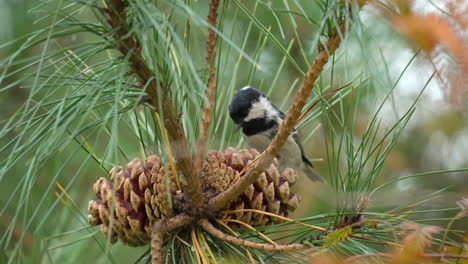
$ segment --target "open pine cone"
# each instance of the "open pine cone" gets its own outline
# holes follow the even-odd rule
[[[287,168],[280,173],[277,167],[279,162],[275,159],[266,171],[260,174],[256,182],[248,187],[244,192],[237,200],[232,202],[226,210],[253,209],[264,211],[282,216],[287,216],[289,211],[293,211],[297,208],[299,200],[298,196],[290,192],[290,186],[296,182],[297,178],[297,174],[293,169]],[[237,151],[233,148],[229,148],[223,152],[213,151],[208,152],[206,161],[203,166],[203,191],[216,195],[220,193],[233,183],[235,179],[242,170],[256,158],[261,154],[256,149],[244,149]],[[272,218],[263,214],[248,212],[240,212],[233,214],[221,215],[220,218],[229,218],[242,221],[250,225],[261,226],[277,222],[279,218]]]
[[[151,223],[156,219],[164,219],[170,217],[173,212],[169,199],[180,193],[177,189],[174,175],[170,174],[169,165],[163,166],[159,157],[150,155],[144,162],[137,158],[128,163],[125,167],[114,167],[110,172],[110,181],[100,177],[93,187],[98,200],[90,200],[88,209],[89,213],[88,220],[91,225],[101,225],[101,230],[105,236],[109,236],[110,217],[113,210],[112,223],[111,242],[116,242],[118,238],[125,244],[132,246],[141,246],[149,243],[151,232]],[[290,191],[290,186],[294,184],[297,178],[296,172],[292,169],[288,168],[279,173],[278,164],[275,159],[268,169],[260,175],[255,183],[249,186],[237,200],[232,202],[223,211],[243,209],[255,209],[283,216],[296,209],[300,198]],[[251,149],[236,150],[231,147],[223,152],[209,151],[203,166],[202,178],[204,195],[208,199],[222,192],[238,178],[243,176],[239,173],[259,155],[258,151]],[[218,218],[235,219],[254,226],[261,226],[277,222],[279,219],[262,214],[249,212],[226,213],[220,212]],[[116,187],[114,196],[114,182]]]

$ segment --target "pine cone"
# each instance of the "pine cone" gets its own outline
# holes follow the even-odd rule
[[[150,223],[155,219],[163,219],[171,216],[171,209],[169,205],[166,181],[166,171],[170,171],[165,167],[162,167],[160,159],[156,156],[150,156],[143,163],[140,159],[136,158],[127,164],[124,168],[119,167],[115,167],[109,172],[110,182],[104,178],[100,178],[94,185],[94,191],[98,199],[90,201],[88,209],[89,213],[88,220],[91,225],[97,225],[101,224],[101,230],[103,234],[107,236],[109,230],[110,208],[114,208],[114,212],[112,224],[111,242],[115,243],[118,237],[125,244],[132,246],[141,246],[150,242],[151,227]],[[171,194],[176,192],[176,187],[172,179],[169,186]],[[112,196],[114,187],[114,181],[116,184],[115,201]],[[111,206],[115,203],[115,207]]]
[[[255,209],[287,217],[289,212],[293,211],[297,208],[299,201],[299,197],[291,192],[290,187],[297,181],[297,174],[293,169],[287,168],[280,173],[277,168],[279,162],[275,159],[266,171],[260,174],[256,182],[248,187],[244,192],[237,200],[232,202],[226,210],[251,209]],[[207,159],[203,166],[203,186],[205,193],[215,196],[224,190],[238,178],[241,171],[261,154],[255,149],[244,149],[237,151],[233,148],[228,148],[223,153],[216,151],[209,151],[207,155]],[[224,214],[220,216],[224,218],[239,220],[253,226],[263,226],[281,221],[280,219],[262,214],[249,212],[240,212],[233,214]]]
[[[172,216],[172,209],[168,200],[176,196],[181,196],[175,185],[175,178],[170,171],[168,165],[164,166],[158,156],[150,156],[143,162],[137,158],[128,163],[125,167],[115,167],[109,172],[110,180],[101,177],[93,186],[98,200],[90,200],[88,209],[89,213],[88,220],[91,225],[101,225],[101,231],[106,237],[110,236],[112,244],[119,239],[125,244],[132,246],[141,246],[149,243],[151,234],[151,223],[156,219],[164,219]],[[255,209],[268,212],[282,216],[287,216],[289,212],[296,209],[299,201],[298,196],[290,192],[290,186],[294,184],[297,178],[296,172],[289,168],[284,170],[280,173],[277,168],[278,164],[276,158],[268,169],[260,175],[255,183],[249,186],[237,200],[232,202],[225,210],[246,209]],[[203,182],[203,192],[206,198],[213,197],[222,192],[238,178],[244,176],[239,173],[259,155],[258,151],[245,149],[237,151],[231,147],[223,152],[209,151],[203,166],[202,178]],[[239,212],[231,214],[221,214],[217,217],[239,220],[251,225],[260,226],[278,222],[278,218],[250,212]],[[112,231],[109,235],[110,227],[110,217],[112,217]],[[170,178],[166,184],[166,173]],[[111,208],[113,208],[113,216],[111,216]],[[116,187],[114,197],[114,182]]]

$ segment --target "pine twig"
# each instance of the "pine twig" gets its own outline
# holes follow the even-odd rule
[[[164,239],[164,235],[166,235],[176,229],[189,225],[193,221],[193,217],[188,216],[184,214],[181,214],[168,219],[163,219],[155,221],[152,226],[151,243],[151,250],[152,264],[162,264],[163,262],[162,251],[162,247]]]
[[[159,222],[163,221],[164,220],[159,220],[154,225],[152,229],[151,240],[151,256],[152,264],[162,264],[163,262],[163,257],[162,250],[164,239],[162,229],[160,226]]]
[[[289,111],[283,123],[280,127],[278,133],[269,146],[264,152],[262,157],[257,162],[244,176],[219,195],[209,201],[208,209],[214,212],[218,211],[225,207],[230,201],[234,200],[251,184],[255,182],[257,178],[269,165],[281,149],[289,136],[291,131],[295,126],[301,114],[303,108],[307,100],[310,95],[315,82],[322,71],[330,56],[332,56],[341,43],[341,36],[345,36],[346,32],[344,24],[339,28],[341,31],[341,35],[337,33],[330,37],[326,44],[327,49],[322,49],[309,69]]]
[[[299,250],[309,248],[309,246],[304,244],[275,245],[264,243],[260,243],[247,240],[232,236],[225,233],[218,229],[213,225],[206,219],[201,219],[198,223],[204,230],[212,235],[217,238],[224,241],[240,246],[248,247],[261,250],[274,251],[283,251],[283,252]]]
[[[242,221],[235,219],[221,219],[222,221],[229,222],[237,223],[238,224],[245,227],[245,228],[250,229],[250,230],[255,232],[256,233],[261,237],[267,241],[271,244],[274,245],[278,245],[277,243],[272,240],[267,236],[252,226]]]
[[[220,0],[212,0],[210,4],[210,8],[207,21],[210,26],[211,26],[208,30],[206,41],[206,61],[207,71],[209,74],[209,78],[207,83],[207,87],[205,95],[206,100],[203,108],[202,121],[202,132],[200,138],[204,140],[205,144],[208,136],[209,127],[210,123],[213,106],[214,95],[216,87],[215,83],[216,73],[216,66],[214,60],[215,55],[216,35],[214,31],[211,27],[216,27],[216,22],[218,14],[218,9]]]
[[[216,222],[221,225],[225,228],[235,236],[238,237],[239,235],[231,228],[225,223],[216,219],[215,220]],[[255,264],[256,264],[256,262],[253,257],[250,251],[247,247],[243,247],[250,261],[250,263]]]
[[[208,27],[208,31],[206,39],[206,66],[209,76],[207,84],[207,88],[205,94],[205,102],[203,108],[201,133],[197,142],[197,151],[195,161],[197,165],[197,177],[201,180],[202,164],[204,155],[206,150],[206,146],[209,130],[211,119],[212,110],[214,106],[213,102],[214,100],[214,95],[216,87],[216,66],[214,60],[215,55],[216,35],[212,27],[216,27],[216,23],[217,19],[220,0],[212,0],[210,4],[209,12],[207,20],[208,23],[211,27]]]
[[[130,63],[131,72],[139,78],[150,98],[155,112],[162,111],[162,116],[164,116],[164,123],[167,130],[170,142],[179,171],[185,176],[186,183],[183,187],[185,193],[188,201],[192,207],[197,208],[201,206],[203,202],[203,198],[201,192],[201,182],[196,176],[189,145],[179,116],[169,95],[164,90],[165,85],[160,81],[156,80],[152,71],[147,65],[142,55],[142,49],[140,44],[132,35],[128,30],[126,9],[129,3],[125,0],[107,0],[107,8],[100,9],[106,20],[114,31],[114,37],[117,41],[115,43],[116,49],[120,51],[123,55],[128,55]]]

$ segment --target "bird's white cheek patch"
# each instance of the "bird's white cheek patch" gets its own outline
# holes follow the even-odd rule
[[[259,118],[264,117],[265,111],[268,115],[272,116],[275,115],[276,111],[272,106],[268,99],[264,97],[260,97],[259,101],[253,104],[247,116],[244,120],[244,122],[247,122],[251,120]]]

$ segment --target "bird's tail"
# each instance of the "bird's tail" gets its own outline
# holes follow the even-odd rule
[[[315,181],[321,182],[324,183],[326,182],[324,178],[315,172],[312,168],[308,166],[304,166],[304,169],[302,171],[310,180]]]

